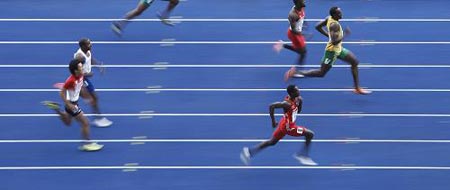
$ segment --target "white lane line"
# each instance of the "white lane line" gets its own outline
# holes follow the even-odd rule
[[[116,117],[138,117],[147,116],[176,117],[269,117],[269,114],[265,113],[105,113],[101,116]],[[404,113],[338,113],[318,114],[313,114],[299,114],[299,116],[304,117],[450,117],[450,114],[436,114],[416,113],[410,114]],[[60,116],[57,114],[34,114],[30,113],[14,114],[0,114],[0,117],[55,117]],[[84,114],[87,116],[97,116],[97,114]],[[282,116],[282,114],[274,114],[277,116]]]
[[[95,142],[106,143],[255,143],[262,142],[268,139],[148,139],[144,138],[122,139],[98,139],[94,140]],[[314,139],[313,142],[318,143],[450,143],[450,140],[442,140],[420,139]],[[77,143],[86,142],[83,140],[72,140],[50,139],[42,140],[30,139],[28,140],[0,140],[0,143]],[[280,142],[290,143],[305,142],[301,139],[285,139]]]
[[[274,170],[290,170],[307,169],[324,170],[335,169],[368,170],[450,170],[450,167],[446,166],[17,166],[13,167],[0,167],[0,170],[119,170],[128,169],[151,170],[187,170],[185,169],[194,170],[230,170],[245,169]]]
[[[201,64],[195,65],[191,64],[169,65],[163,65],[157,64],[151,65],[147,64],[129,64],[125,65],[121,64],[119,65],[104,65],[101,67],[110,68],[161,68],[159,67],[166,68],[289,68],[296,65],[271,64],[258,65],[256,64]],[[363,63],[358,66],[360,68],[450,68],[450,65],[431,65],[433,64],[427,65],[418,65],[420,64],[412,65],[387,65],[365,64]],[[18,64],[1,64],[0,68],[67,68],[67,64],[61,65],[55,65],[57,64],[49,65],[40,65]],[[349,65],[334,65],[333,68],[349,68]],[[304,65],[301,67],[313,67],[317,68],[321,65],[318,64],[314,65]],[[94,65],[93,67],[98,67]]]
[[[283,92],[287,89],[269,88],[112,88],[110,89],[96,89],[96,91],[103,92],[150,92],[154,91],[161,92],[223,92]],[[370,89],[371,91],[376,92],[450,92],[450,89]],[[354,89],[335,88],[305,88],[300,91],[317,92],[350,92]],[[59,92],[59,89],[28,89],[0,89],[0,92]]]
[[[122,45],[145,44],[177,44],[184,45],[182,44],[191,45],[219,45],[236,44],[240,45],[269,44],[273,44],[278,41],[94,41],[91,43],[98,44],[111,44]],[[393,45],[446,45],[450,44],[450,41],[348,41],[342,43],[347,44],[360,44],[365,45],[370,44]],[[0,41],[0,45],[11,44],[39,45],[49,44],[51,45],[78,44],[78,41]],[[323,41],[311,41],[305,43],[315,45],[318,44],[326,44],[329,42]]]
[[[1,18],[0,22],[106,22],[119,21],[124,19],[118,18],[103,18],[105,19],[97,18],[35,18]],[[176,22],[287,22],[288,20],[284,18],[215,18],[211,18],[207,19],[203,18],[172,18],[169,20]],[[450,22],[450,19],[437,18],[423,19],[385,18],[359,18],[355,19],[341,19],[340,22]],[[132,22],[160,22],[160,19],[133,19]],[[305,21],[309,21],[314,22],[321,21],[324,19],[322,18],[313,19],[305,19]]]

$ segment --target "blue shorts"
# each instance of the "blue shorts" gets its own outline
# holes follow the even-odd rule
[[[95,88],[91,81],[87,78],[84,78],[84,85],[87,89],[89,93],[91,93],[95,91]]]

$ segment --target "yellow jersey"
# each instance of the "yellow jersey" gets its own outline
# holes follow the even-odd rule
[[[333,51],[339,53],[342,51],[342,41],[339,43],[335,45],[332,44],[332,42],[330,34],[330,27],[332,23],[336,23],[339,27],[340,32],[339,34],[339,38],[342,38],[343,36],[343,32],[342,28],[340,24],[337,20],[334,20],[330,15],[327,19],[327,23],[326,26],[329,33],[329,41],[326,46],[325,50],[328,51]]]

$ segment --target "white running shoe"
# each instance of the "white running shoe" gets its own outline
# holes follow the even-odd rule
[[[305,165],[314,166],[318,165],[317,163],[313,161],[310,157],[298,155],[293,155],[294,158],[298,160],[301,164]]]
[[[278,42],[273,45],[273,50],[278,53],[283,49],[283,44],[285,43],[281,40],[278,41]]]
[[[162,23],[167,25],[169,26],[173,26],[176,24],[174,23],[169,19],[168,15],[162,15],[165,13],[157,12],[156,16],[159,18]]]
[[[104,146],[105,145],[98,144],[94,142],[93,143],[85,144],[79,147],[80,150],[88,152],[97,151],[101,150]]]
[[[294,74],[293,73],[292,78],[303,78],[306,77],[302,74]]]
[[[246,165],[249,165],[250,163],[250,158],[251,160],[249,149],[248,147],[244,147],[240,155],[240,158],[242,162]]]
[[[93,122],[94,125],[98,127],[108,127],[112,125],[113,123],[113,122],[104,117],[100,119],[95,119]]]

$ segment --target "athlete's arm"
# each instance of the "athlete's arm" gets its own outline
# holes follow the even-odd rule
[[[325,27],[327,23],[327,19],[326,19],[322,21],[318,23],[317,22],[315,29],[316,27],[316,30],[322,34],[327,37],[329,36],[328,32],[324,30],[324,26]]]
[[[340,43],[343,39],[344,38],[340,37],[340,31],[341,33],[339,25],[335,23],[332,23],[330,26],[330,32],[329,30],[330,34],[331,42],[333,45],[336,45]]]
[[[92,77],[94,74],[92,71],[91,72],[83,74],[84,77]]]
[[[85,60],[86,61],[84,56],[80,53],[76,53],[74,56],[74,58],[75,58],[81,62],[82,62],[83,66],[85,64]],[[89,72],[91,73],[85,73],[83,74],[85,78],[86,77],[91,77],[93,76],[93,72]]]
[[[282,102],[276,102],[272,103],[269,107],[269,111],[272,122],[272,126],[274,129],[277,125],[275,118],[275,109],[282,108],[286,110],[289,109],[290,105],[288,102],[284,101]]]
[[[101,61],[96,60],[98,59],[92,58],[91,61],[92,61],[92,65],[96,65],[98,68],[101,74],[103,74],[105,72],[105,68],[103,66],[103,62]]]
[[[71,110],[74,110],[75,109],[71,102],[68,100],[66,95],[67,93],[67,89],[66,89],[63,87],[60,92],[60,96],[65,104],[65,106]]]
[[[288,18],[290,25],[291,31],[296,34],[300,34],[301,32],[302,31],[298,31],[296,27],[296,22],[300,19],[298,15],[292,12],[290,12],[288,16]]]
[[[302,105],[303,101],[301,97],[299,97],[298,108],[298,113],[301,113],[302,109]]]

